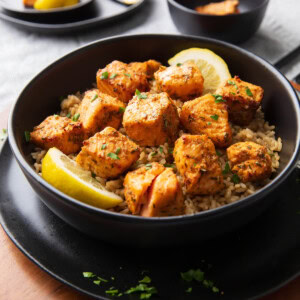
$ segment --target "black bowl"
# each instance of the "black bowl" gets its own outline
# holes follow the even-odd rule
[[[25,88],[14,105],[10,115],[8,129],[10,145],[15,156],[28,181],[44,203],[57,215],[75,228],[92,236],[111,242],[125,245],[150,246],[180,244],[189,242],[202,241],[238,227],[253,219],[276,199],[276,190],[284,181],[295,166],[299,152],[300,132],[300,115],[298,99],[292,87],[283,75],[267,62],[257,56],[239,48],[226,43],[208,39],[185,36],[167,35],[137,35],[111,38],[98,41],[83,47],[63,57],[39,73]],[[24,130],[30,130],[47,116],[58,111],[60,104],[59,100],[60,96],[86,90],[95,82],[95,76],[97,69],[116,59],[127,62],[154,59],[166,64],[168,59],[179,51],[191,47],[201,47],[210,49],[223,57],[228,64],[232,74],[240,75],[242,79],[261,85],[265,91],[263,102],[263,109],[266,114],[266,119],[277,127],[276,131],[283,141],[283,148],[281,154],[281,164],[277,175],[272,182],[254,194],[236,202],[223,207],[199,213],[194,215],[158,218],[145,218],[137,216],[124,215],[96,208],[80,202],[62,193],[43,180],[34,170],[30,156],[33,146],[24,140]]]
[[[209,37],[223,40],[235,43],[239,43],[247,40],[257,31],[264,17],[269,0],[240,0],[239,8],[240,13],[236,14],[221,16],[201,14],[194,10],[196,6],[204,5],[213,2],[219,2],[223,0],[215,0],[211,1],[207,0],[168,0],[168,6],[173,22],[181,33]]]

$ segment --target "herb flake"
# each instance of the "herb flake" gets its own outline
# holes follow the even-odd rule
[[[215,103],[220,103],[225,102],[227,101],[223,99],[222,95],[217,94],[213,94],[213,96],[215,99]]]
[[[119,113],[124,113],[125,111],[125,107],[119,107]]]
[[[113,79],[119,74],[115,73],[111,75],[110,78],[111,79]]]
[[[92,272],[83,272],[82,275],[83,273],[83,277],[88,278],[95,277],[96,275]]]
[[[31,138],[30,133],[29,131],[25,131],[24,133],[25,137],[25,141],[28,142],[30,142]]]
[[[142,280],[139,281],[139,283],[151,283],[151,278],[149,276],[145,276]]]
[[[107,71],[102,73],[100,78],[102,79],[100,80],[107,79],[108,79],[108,72]]]
[[[77,113],[72,117],[72,121],[77,122],[80,116],[80,115],[81,114]]]
[[[222,172],[223,175],[225,175],[231,172],[231,170],[228,162],[226,162],[224,169]]]
[[[120,160],[120,159],[117,154],[111,152],[106,155],[114,160]]]
[[[249,88],[250,87],[245,87],[246,91],[246,94],[251,97],[253,97],[253,94]]]
[[[102,150],[106,149],[107,145],[108,144],[104,144],[101,146],[101,150]]]
[[[231,178],[233,183],[236,184],[240,183],[240,179],[238,175],[237,174],[233,174],[232,178]]]
[[[216,113],[215,115],[210,116],[210,118],[216,121],[217,121],[219,117]]]
[[[228,80],[227,83],[234,86],[236,89],[237,91],[238,89],[238,87],[235,82],[234,82],[230,80]]]
[[[138,98],[139,99],[147,99],[147,95],[143,94],[137,89],[136,88],[135,94]]]
[[[92,97],[91,102],[93,102],[98,98],[98,94],[95,94],[93,98]]]

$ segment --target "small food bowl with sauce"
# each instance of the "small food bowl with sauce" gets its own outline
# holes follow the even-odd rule
[[[182,0],[168,0],[168,5],[171,17],[175,25],[179,31],[185,34],[200,36],[210,37],[235,43],[240,43],[245,41],[251,37],[258,29],[265,15],[269,0],[226,0],[226,6],[223,0],[192,0],[188,1]]]

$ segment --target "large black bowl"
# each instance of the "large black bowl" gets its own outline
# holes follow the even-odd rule
[[[298,99],[293,89],[285,77],[266,61],[246,51],[232,45],[214,40],[184,36],[166,35],[138,35],[111,38],[95,42],[79,49],[65,56],[49,66],[35,77],[21,93],[10,114],[8,130],[11,148],[20,166],[29,182],[44,203],[56,214],[68,223],[83,232],[106,241],[126,245],[151,246],[160,245],[181,244],[194,241],[202,241],[238,227],[254,218],[273,202],[276,198],[276,190],[284,181],[293,169],[299,153],[300,128],[300,115]],[[30,155],[33,146],[27,143],[24,138],[24,130],[30,130],[47,116],[59,111],[59,100],[60,96],[86,90],[95,82],[95,76],[97,69],[116,59],[127,62],[154,59],[166,64],[168,59],[179,51],[191,47],[201,47],[210,49],[223,57],[228,64],[231,72],[238,75],[243,79],[260,85],[265,89],[265,95],[263,101],[263,108],[270,123],[276,125],[276,131],[283,141],[283,145],[280,168],[277,175],[272,182],[253,195],[226,206],[192,215],[163,218],[145,218],[128,215],[123,215],[96,208],[80,202],[62,193],[50,185],[35,173]]]
[[[202,14],[198,13],[195,9],[196,6],[205,5],[211,2],[221,2],[222,0],[172,0],[167,0],[170,13],[173,21],[179,31],[185,34],[190,34],[194,35],[214,38],[236,43],[239,43],[247,40],[257,31],[263,19],[269,2],[269,0],[240,0],[239,9],[241,13],[221,16]]]

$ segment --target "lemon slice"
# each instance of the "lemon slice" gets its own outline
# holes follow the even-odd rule
[[[201,71],[204,78],[204,86],[203,95],[209,93],[214,93],[217,89],[223,82],[231,77],[228,67],[224,60],[219,56],[210,50],[202,48],[191,48],[182,51],[178,53],[173,57],[168,60],[169,65],[175,65],[179,63],[190,62],[190,61],[195,63]]]
[[[42,176],[45,180],[56,188],[68,195],[78,200],[97,207],[105,209],[111,208],[117,205],[123,201],[122,198],[115,194],[106,190],[97,180],[92,177],[90,172],[85,170],[75,162],[56,148],[50,148],[48,151],[42,162]]]

